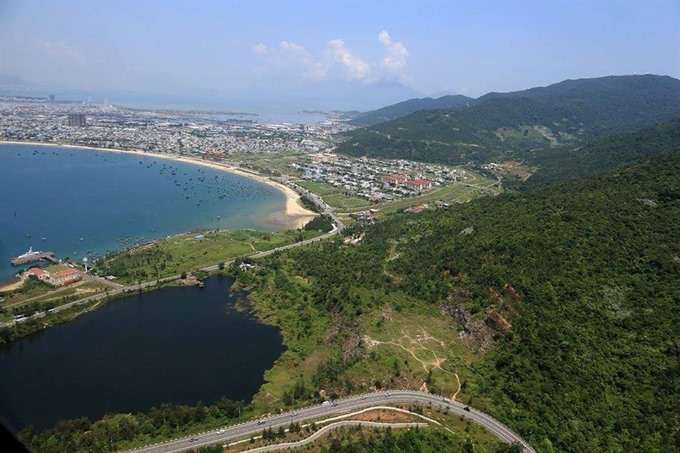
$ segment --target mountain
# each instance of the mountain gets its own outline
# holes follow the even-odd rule
[[[447,357],[428,372],[415,363],[430,389],[437,391],[460,375],[458,400],[486,411],[506,423],[540,451],[677,451],[680,401],[680,345],[677,338],[680,264],[680,147],[671,152],[638,161],[604,175],[553,185],[525,193],[482,198],[465,205],[413,215],[399,214],[368,228],[354,227],[346,232],[360,238],[359,244],[321,243],[257,261],[261,271],[238,276],[238,282],[252,289],[251,296],[276,319],[290,318],[295,329],[285,330],[292,323],[284,321],[284,338],[310,338],[313,326],[323,326],[317,344],[296,348],[295,363],[306,363],[318,348],[333,348],[335,360],[318,364],[311,380],[326,391],[343,395],[360,382],[382,381],[417,386],[423,382],[409,373],[418,346],[451,342],[446,354],[429,351],[423,357]],[[383,353],[373,343],[380,343],[398,346]],[[445,322],[449,329],[434,334],[436,322]],[[303,379],[299,367],[294,375]]]
[[[224,94],[243,103],[248,103],[264,108],[335,110],[367,110],[401,101],[421,95],[419,92],[403,84],[392,81],[378,81],[370,83],[354,81],[334,80],[323,80],[319,81],[307,81],[296,84],[281,86],[273,84]]]
[[[395,104],[372,111],[359,114],[350,123],[357,126],[368,126],[396,119],[417,111],[424,110],[443,109],[467,106],[476,101],[474,99],[461,95],[447,95],[435,99],[428,97],[426,98],[412,99]]]
[[[18,77],[5,74],[0,74],[0,85],[3,89],[17,87],[29,87],[34,85],[34,84]]]
[[[524,159],[530,150],[539,150],[601,138],[611,134],[630,131],[680,116],[680,80],[665,76],[645,75],[641,76],[616,76],[592,79],[569,80],[554,85],[511,93],[488,93],[469,108],[419,111],[398,119],[351,132],[336,151],[355,156],[378,156],[457,164],[471,161],[482,162],[509,159]]]
[[[529,179],[521,184],[522,189],[529,189],[566,180],[577,179],[596,174],[610,171],[619,166],[631,163],[643,157],[666,152],[676,149],[680,149],[680,118],[672,121],[662,123],[630,133],[617,134],[577,147],[562,147],[528,152],[525,159],[538,169]]]

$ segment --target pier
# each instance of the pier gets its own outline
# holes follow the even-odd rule
[[[37,261],[45,260],[56,263],[60,262],[55,257],[53,252],[50,251],[46,252],[34,252],[30,254],[16,257],[10,259],[10,263],[16,266],[25,264]]]

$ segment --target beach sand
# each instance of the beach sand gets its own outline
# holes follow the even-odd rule
[[[286,186],[257,173],[220,163],[170,154],[154,153],[137,150],[123,150],[107,148],[98,148],[67,144],[34,142],[4,141],[0,140],[0,143],[19,145],[50,146],[56,146],[91,151],[101,151],[164,159],[198,165],[243,176],[274,187],[284,193],[286,200],[284,208],[280,211],[272,214],[265,218],[265,222],[283,229],[296,229],[301,228],[308,222],[314,218],[317,214],[299,205],[300,196],[298,193]]]

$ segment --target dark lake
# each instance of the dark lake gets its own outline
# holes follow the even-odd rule
[[[73,321],[56,326],[0,349],[0,418],[14,432],[30,424],[40,428],[50,427],[60,419],[86,416],[95,420],[107,413],[145,411],[164,402],[193,405],[199,401],[209,404],[224,396],[236,400],[250,400],[263,382],[263,374],[283,352],[282,340],[278,328],[260,324],[251,315],[234,310],[235,303],[246,293],[230,293],[232,279],[222,276],[214,276],[206,280],[205,287],[171,287],[127,297],[110,303]]]

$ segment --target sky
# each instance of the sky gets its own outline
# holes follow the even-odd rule
[[[519,1],[356,2],[309,1],[305,2],[147,1],[30,1],[0,0],[0,73],[22,78],[44,87],[170,94],[220,95],[286,92],[322,96],[354,86],[366,93],[367,87],[399,83],[413,90],[403,94],[426,95],[447,92],[477,97],[491,91],[509,91],[546,85],[568,79],[649,72],[680,78],[680,1]]]

